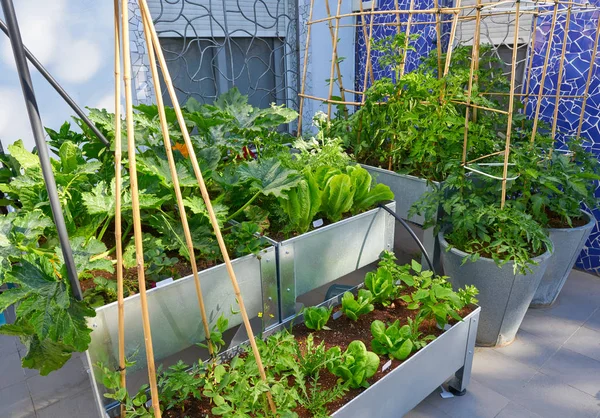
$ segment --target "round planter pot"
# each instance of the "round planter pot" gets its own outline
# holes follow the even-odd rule
[[[441,231],[439,235],[442,260],[445,272],[449,277],[455,289],[468,285],[474,285],[479,289],[478,303],[482,308],[476,341],[478,346],[502,346],[510,344],[514,339],[548,264],[551,255],[550,250],[535,258],[536,265],[531,265],[532,272],[525,275],[513,273],[513,262],[508,263],[499,268],[492,259],[481,258],[475,262],[468,262],[461,266],[463,260],[468,254],[454,248],[447,252],[449,245]]]
[[[536,308],[547,307],[553,304],[557,298],[569,275],[571,270],[577,259],[596,222],[595,218],[588,212],[582,211],[583,216],[588,222],[584,226],[573,228],[554,228],[548,229],[550,239],[553,241],[554,248],[547,267],[539,286],[531,303],[531,307]]]

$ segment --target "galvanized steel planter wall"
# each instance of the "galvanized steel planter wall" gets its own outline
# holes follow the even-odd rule
[[[531,307],[546,307],[552,305],[558,296],[568,277],[583,247],[596,223],[596,219],[588,212],[582,211],[584,217],[588,222],[586,225],[575,228],[554,228],[548,229],[549,236],[555,246],[547,268],[531,303]]]
[[[411,207],[417,201],[427,192],[433,190],[432,183],[422,178],[403,174],[399,174],[392,171],[367,165],[361,165],[370,173],[377,183],[385,184],[389,187],[396,197],[396,214],[404,219],[419,225],[423,225],[425,217],[417,215],[410,218],[408,214]],[[433,183],[434,185],[439,183]]]
[[[147,296],[155,358],[158,363],[205,340],[204,332],[198,304],[193,276],[188,276],[161,287],[153,288],[147,292]],[[275,248],[271,247],[261,251],[258,256],[249,255],[232,261],[249,317],[254,318],[262,312],[265,327],[279,322],[278,311],[277,273]],[[229,319],[229,329],[242,323],[241,315],[231,312],[238,310],[231,282],[224,264],[222,264],[199,272],[207,314],[212,324],[216,323],[217,318],[222,314]],[[117,302],[96,309],[97,317],[89,319],[89,325],[93,330],[87,355],[91,365],[101,362],[112,368],[118,368],[118,319]],[[145,349],[140,307],[140,297],[139,293],[125,299],[125,343],[126,357],[130,360],[135,353],[136,365],[127,371],[132,372],[145,368]],[[92,372],[92,384],[99,398],[101,397]],[[107,399],[99,401],[108,403]]]
[[[312,231],[276,244],[278,256],[279,278],[280,284],[281,318],[286,319],[296,314],[296,298],[317,288],[378,260],[383,250],[393,250],[395,218],[382,209],[378,208]],[[387,204],[390,209],[395,210],[395,202]]]
[[[461,393],[469,385],[479,316],[481,308],[477,309],[399,366],[333,414],[333,418],[352,418],[361,417],[394,418],[401,417],[415,407],[447,379],[455,373],[455,377],[449,385]]]

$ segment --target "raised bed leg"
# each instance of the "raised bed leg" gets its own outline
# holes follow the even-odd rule
[[[470,319],[469,330],[469,334],[466,348],[464,365],[456,372],[454,377],[449,384],[449,391],[456,396],[462,396],[465,394],[470,381],[472,366],[474,355],[475,343],[477,331],[477,325],[478,317]]]

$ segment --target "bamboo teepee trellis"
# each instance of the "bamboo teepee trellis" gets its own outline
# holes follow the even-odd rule
[[[544,100],[552,101],[553,109],[550,134],[554,140],[558,137],[559,106],[564,99],[582,99],[578,127],[569,135],[577,140],[581,137],[597,56],[600,33],[600,23],[596,26],[586,84],[583,94],[566,94],[562,91],[565,73],[565,61],[570,23],[576,14],[598,18],[600,7],[583,1],[555,0],[502,0],[485,2],[480,0],[456,0],[452,7],[444,7],[440,0],[432,0],[433,8],[417,9],[413,0],[395,1],[392,8],[377,10],[373,1],[369,9],[363,9],[362,2],[357,12],[331,15],[327,6],[327,16],[316,16],[314,1],[310,5],[301,84],[299,129],[297,135],[302,135],[302,122],[306,99],[325,103],[330,117],[332,105],[345,105],[348,112],[365,104],[366,91],[374,79],[372,44],[380,31],[390,26],[406,34],[405,51],[412,41],[408,35],[423,27],[432,27],[435,31],[438,64],[437,75],[445,75],[451,70],[453,49],[461,43],[471,45],[470,79],[465,88],[464,100],[452,102],[466,107],[462,165],[466,170],[502,181],[501,206],[505,204],[507,183],[511,179],[509,175],[511,140],[517,102],[524,104],[535,101],[534,109],[526,115],[533,120],[532,142],[536,139]],[[491,39],[489,26],[493,25],[496,19],[500,19],[507,28],[505,36],[495,47],[506,46],[511,52],[510,62],[505,63],[509,73],[510,85],[509,91],[486,91],[479,94],[506,98],[505,108],[490,108],[473,102],[474,86],[477,82],[481,47],[485,40]],[[317,24],[326,24],[336,29],[332,33],[331,74],[328,97],[306,93],[306,82],[311,44],[311,29]],[[349,27],[361,33],[365,41],[362,62],[364,66],[362,80],[357,80],[359,91],[345,90],[338,64],[336,80],[334,77],[334,64],[337,65],[338,45],[337,30]],[[469,156],[469,121],[477,118],[477,111],[495,112],[506,116],[505,142],[502,150],[488,155]],[[548,69],[553,45],[560,41],[561,48],[557,72],[557,82],[552,93],[547,92]],[[535,48],[540,42],[544,42],[545,53],[536,91],[531,85]],[[472,164],[485,164],[487,158],[502,156],[502,163],[489,163],[502,166],[502,175],[493,175],[482,171]],[[468,39],[460,39],[457,35],[463,26],[469,26],[473,36]],[[520,82],[518,71],[524,65],[526,77]],[[337,11],[345,3],[350,0],[337,0]],[[339,99],[333,87],[334,81],[338,81]],[[353,94],[354,100],[341,96],[344,92]],[[429,16],[427,20],[418,20],[418,16]],[[401,73],[405,73],[405,63],[401,63]],[[406,21],[401,21],[401,16],[407,16]],[[530,39],[522,40],[530,34]]]
[[[125,335],[124,316],[121,227],[121,166],[122,168],[120,95],[121,56],[123,64],[122,72],[125,91],[128,155],[137,268],[148,371],[153,412],[156,418],[161,416],[158,394],[156,371],[154,361],[153,348],[144,274],[144,262],[138,186],[137,182],[135,136],[133,120],[133,109],[131,83],[131,65],[128,28],[129,2],[125,0],[114,0],[115,4],[115,162],[116,169],[115,218],[117,249],[118,322],[119,348],[119,363],[121,374],[121,384],[125,386],[125,354],[124,339]],[[266,376],[238,283],[194,150],[159,41],[146,0],[138,0],[154,85],[160,86],[159,67],[162,71],[163,79],[171,99],[200,191],[203,199],[230,278],[243,321],[262,380],[266,382]],[[194,278],[201,319],[206,336],[210,335],[209,328],[193,245],[173,154],[163,100],[160,91],[156,89],[156,98],[165,148]],[[276,413],[276,408],[270,392],[266,393],[272,413]],[[216,355],[209,340],[209,353]],[[121,417],[125,417],[125,412],[122,408]]]

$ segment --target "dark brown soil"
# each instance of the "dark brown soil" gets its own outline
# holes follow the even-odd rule
[[[323,341],[328,349],[334,346],[339,346],[344,351],[353,340],[360,340],[364,342],[368,349],[371,349],[371,323],[375,320],[380,320],[386,323],[391,323],[399,319],[402,325],[407,323],[407,318],[415,318],[417,311],[407,309],[405,302],[399,300],[387,308],[376,304],[376,309],[370,314],[362,316],[355,323],[343,315],[337,320],[331,319],[328,323],[330,330],[314,331],[307,328],[303,323],[293,327],[293,333],[296,340],[303,343],[311,332],[317,344]],[[185,412],[178,410],[166,411],[163,416],[170,418],[201,417],[213,417],[211,411],[212,405],[207,397],[200,400],[192,399],[186,401]],[[382,372],[382,367],[390,358],[380,355],[380,365],[376,374],[368,382],[372,384],[384,377],[403,362],[393,359],[391,367]],[[334,412],[366,389],[350,389],[343,398],[327,405],[329,413]],[[338,384],[338,378],[326,370],[322,370],[318,381],[324,391],[331,388]],[[428,320],[421,323],[420,330],[424,336],[430,335],[439,336],[444,332],[436,326],[435,320]],[[295,411],[301,418],[309,418],[313,416],[307,410],[299,406]],[[465,308],[459,313],[463,318],[471,312],[473,308]],[[457,323],[453,319],[450,324]],[[334,311],[340,310],[338,306]]]
[[[548,225],[550,228],[563,229],[575,228],[580,227],[586,225],[588,221],[582,216],[577,218],[571,218],[572,226],[567,223],[564,219],[555,213],[548,210],[546,210],[546,214],[548,217],[549,221]]]

